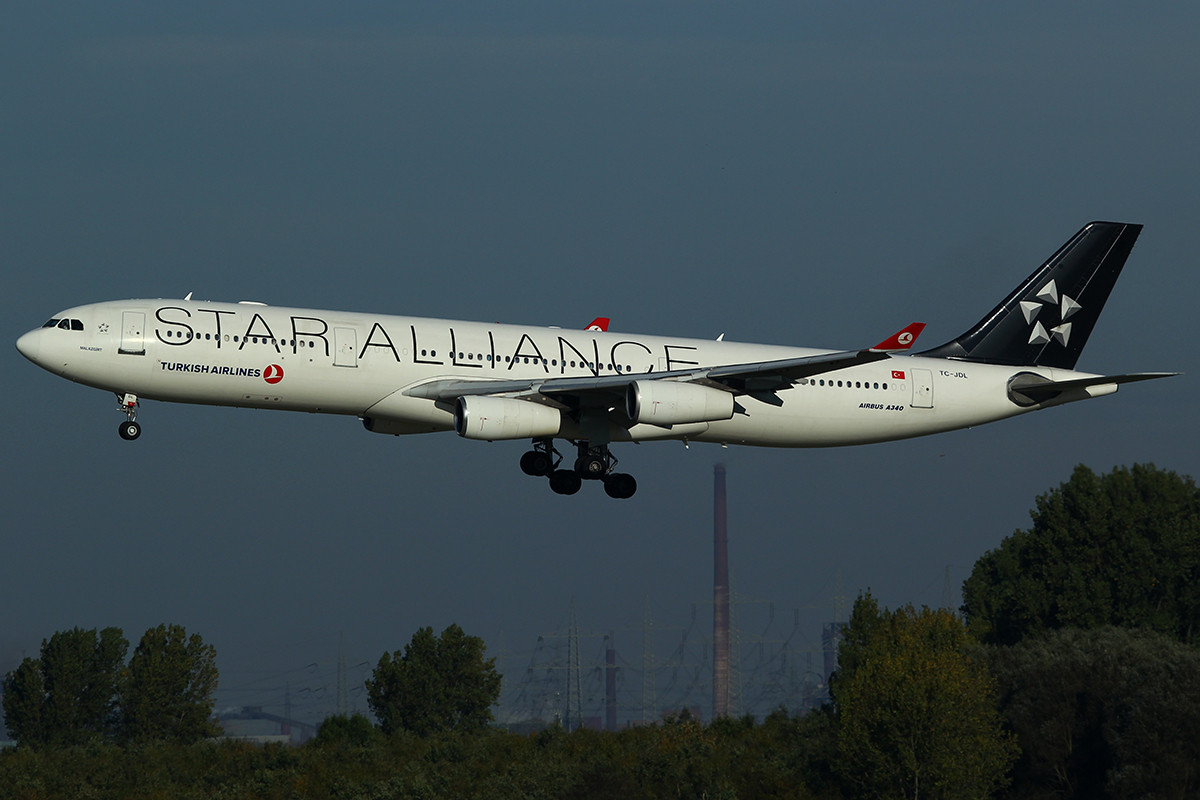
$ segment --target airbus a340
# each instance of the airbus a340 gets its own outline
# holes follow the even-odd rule
[[[675,440],[778,447],[828,447],[896,440],[968,427],[1117,391],[1118,385],[1176,373],[1101,375],[1075,371],[1075,365],[1142,226],[1098,221],[1085,226],[975,326],[949,343],[910,355],[923,324],[915,323],[874,347],[837,351],[609,332],[602,317],[584,331],[191,300],[133,300],[96,303],[65,310],[17,340],[17,349],[38,366],[79,383],[114,392],[127,419],[119,426],[122,439],[139,438],[138,410],[141,399],[348,415],[360,418],[369,432],[396,435],[448,431],[475,440],[530,439],[533,447],[519,461],[526,475],[546,477],[553,492],[573,495],[585,480],[600,480],[610,497],[629,498],[638,486],[632,476],[617,470],[612,443]],[[570,442],[576,459],[565,466],[555,441]]]

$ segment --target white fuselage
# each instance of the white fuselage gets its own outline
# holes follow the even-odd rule
[[[21,352],[47,370],[88,386],[164,401],[351,415],[389,421],[391,434],[453,430],[453,406],[405,392],[437,380],[519,380],[643,374],[792,358],[830,352],[812,349],[668,337],[266,306],[177,300],[132,300],[86,305],[64,311],[57,318],[81,321],[83,330],[40,328],[29,332],[17,343]],[[614,426],[610,441],[673,439],[778,447],[825,447],[903,439],[990,422],[1039,408],[1018,406],[1007,396],[1007,381],[1017,373],[1034,373],[1058,382],[1091,374],[1035,367],[1009,367],[930,358],[899,356],[815,376],[777,394],[777,402],[742,394],[736,399],[741,408],[731,419],[662,428],[648,425]],[[1103,385],[1069,398],[1080,399],[1116,390]]]

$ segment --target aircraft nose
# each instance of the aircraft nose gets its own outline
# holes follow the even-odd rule
[[[32,362],[37,363],[40,353],[40,347],[41,329],[34,329],[21,336],[17,341],[16,346],[19,352]]]

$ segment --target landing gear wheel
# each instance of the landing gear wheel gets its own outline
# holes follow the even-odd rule
[[[560,469],[551,473],[549,477],[550,488],[557,494],[570,495],[577,493],[581,487],[582,481],[579,475],[570,470],[564,470]]]
[[[604,480],[605,491],[607,495],[615,499],[627,499],[633,496],[636,491],[637,486],[636,481],[631,475],[623,473],[613,473]]]
[[[608,468],[605,458],[589,454],[581,456],[575,461],[575,471],[581,478],[594,480],[603,478]]]
[[[122,439],[131,441],[137,439],[141,433],[140,425],[135,421],[131,421],[122,422],[119,427],[119,434]]]
[[[521,457],[520,462],[521,469],[526,475],[540,477],[549,475],[553,469],[553,462],[549,453],[541,450],[532,450],[527,452]]]

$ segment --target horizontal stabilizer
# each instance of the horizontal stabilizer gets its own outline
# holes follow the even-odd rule
[[[1095,376],[1087,378],[1065,381],[1052,381],[1033,373],[1020,373],[1009,380],[1008,391],[1010,399],[1019,406],[1029,406],[1050,403],[1072,391],[1083,390],[1089,395],[1107,394],[1116,391],[1116,387],[1121,384],[1175,376],[1181,373],[1139,373],[1111,376]],[[1103,387],[1112,387],[1107,391],[1098,391]]]

